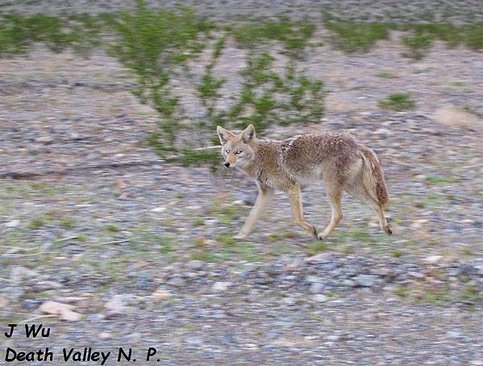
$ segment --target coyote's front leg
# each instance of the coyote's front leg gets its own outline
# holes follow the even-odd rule
[[[295,223],[301,227],[312,236],[317,237],[317,232],[315,227],[311,224],[306,221],[303,213],[303,209],[301,197],[301,192],[299,184],[294,184],[286,189],[291,205],[294,217]]]
[[[258,195],[256,199],[255,203],[246,220],[245,223],[240,231],[234,238],[237,239],[242,239],[246,238],[248,234],[252,231],[255,224],[257,220],[263,213],[267,205],[273,196],[274,190],[271,188],[257,183],[258,187]]]

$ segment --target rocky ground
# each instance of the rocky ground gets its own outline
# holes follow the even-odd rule
[[[401,45],[391,39],[365,55],[345,55],[325,45],[312,49],[304,63],[308,73],[324,80],[328,91],[326,116],[321,123],[303,126],[307,132],[323,128],[348,130],[377,152],[384,164],[391,200],[388,211],[395,234],[391,238],[380,233],[370,209],[346,196],[344,200],[344,220],[333,236],[320,245],[291,224],[289,205],[283,194],[277,194],[268,215],[247,242],[237,242],[230,238],[242,224],[255,197],[255,185],[234,172],[222,171],[212,174],[207,167],[186,168],[162,162],[144,142],[147,135],[156,128],[156,113],[130,94],[135,78],[115,60],[98,49],[88,60],[69,52],[54,55],[39,46],[27,55],[0,59],[0,319],[2,333],[9,323],[43,324],[52,328],[49,339],[28,339],[19,331],[10,340],[2,336],[0,364],[4,364],[6,347],[29,351],[48,346],[54,351],[56,364],[71,364],[61,361],[62,347],[86,347],[115,352],[106,364],[115,364],[118,347],[132,348],[139,364],[144,364],[148,346],[159,350],[152,364],[181,365],[345,365],[483,365],[482,299],[483,265],[481,238],[483,231],[481,120],[483,113],[483,67],[481,55],[463,48],[449,49],[439,43],[418,63],[401,57]],[[322,187],[311,187],[305,193],[306,216],[321,229],[330,217]],[[378,102],[392,92],[410,92],[418,107],[411,112],[390,112],[379,109]],[[219,73],[228,76],[243,62],[243,52],[230,41],[220,60]],[[267,133],[276,138],[299,133],[302,126],[274,128]],[[2,10],[11,11],[14,6],[6,4]],[[236,79],[227,86],[237,88]]]

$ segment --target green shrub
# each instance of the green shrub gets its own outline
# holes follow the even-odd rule
[[[392,110],[397,111],[404,111],[414,109],[416,105],[414,101],[411,98],[409,93],[395,93],[390,95],[385,99],[379,102],[379,106],[384,109]]]

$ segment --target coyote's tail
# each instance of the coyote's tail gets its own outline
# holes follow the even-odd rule
[[[368,194],[376,200],[380,205],[384,205],[388,200],[388,193],[387,188],[385,183],[383,171],[380,163],[375,153],[370,149],[362,145],[358,145],[361,152],[364,164],[363,169],[363,183],[366,190]]]

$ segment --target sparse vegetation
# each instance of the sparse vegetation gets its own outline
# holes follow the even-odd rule
[[[325,22],[325,27],[330,30],[333,34],[330,38],[331,43],[337,48],[347,53],[368,52],[380,40],[389,39],[389,32],[392,27],[390,24],[384,23],[360,23],[335,20],[330,20]]]
[[[416,106],[415,102],[411,98],[410,93],[393,93],[383,100],[378,103],[381,108],[396,111],[405,111],[414,109]]]
[[[283,43],[289,55],[300,57],[309,39],[313,34],[315,30],[315,25],[311,22],[307,20],[296,22],[285,20],[275,22],[257,23],[252,22],[241,26],[236,26],[231,29],[231,33],[234,35],[235,39],[245,47],[250,48],[262,46],[267,40],[278,41]]]
[[[40,42],[44,44],[51,50],[58,53],[68,47],[70,47],[81,53],[87,53],[95,46],[100,45],[100,35],[102,27],[99,19],[86,15],[62,18],[38,14],[30,16],[10,15],[5,15],[1,18],[0,33],[0,54],[25,53],[35,43]]]

